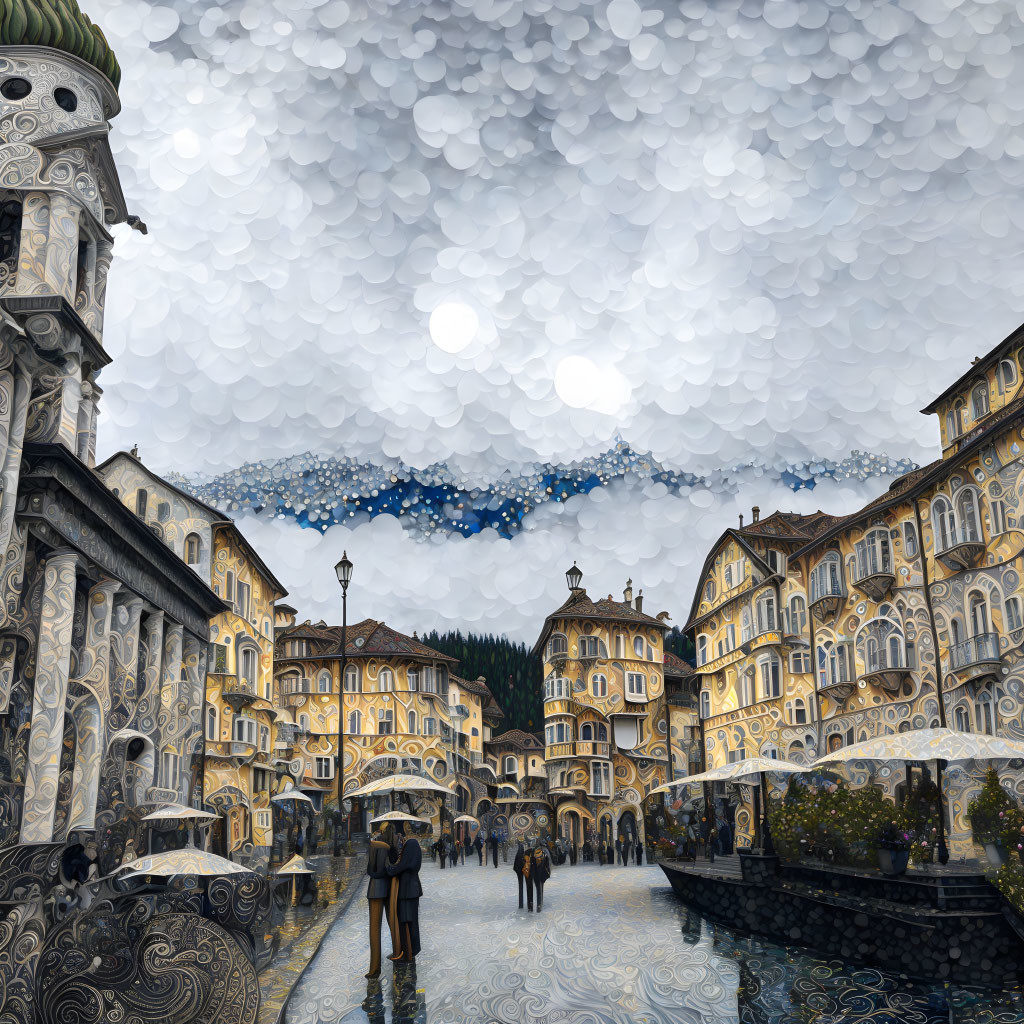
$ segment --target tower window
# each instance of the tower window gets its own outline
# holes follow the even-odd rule
[[[145,488],[139,488],[136,493],[136,514],[140,517],[144,519],[146,515],[148,502],[148,494]]]
[[[31,83],[26,79],[19,77],[13,77],[5,80],[0,87],[0,95],[9,100],[15,101],[23,99],[31,93],[32,89]]]
[[[59,87],[53,92],[54,99],[58,107],[67,112],[72,113],[77,109],[78,103],[78,98],[73,91],[64,87]]]

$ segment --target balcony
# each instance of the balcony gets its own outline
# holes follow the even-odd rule
[[[236,677],[229,677],[224,680],[222,688],[222,699],[237,711],[243,707],[251,705],[258,701],[263,700],[262,695],[258,693],[255,682],[245,679],[240,679]]]
[[[949,569],[956,571],[977,566],[985,552],[985,544],[979,531],[972,527],[956,526],[941,537],[937,536],[936,555]]]
[[[282,703],[287,707],[294,707],[302,704],[308,696],[314,693],[314,686],[311,678],[303,678],[298,680],[290,682],[286,687],[282,687],[281,695]]]
[[[455,705],[449,705],[449,714],[452,719],[465,719],[469,718],[469,710],[467,706],[463,704],[457,704]]]
[[[841,702],[846,700],[856,687],[856,680],[839,677],[834,678],[830,676],[824,683],[819,678],[818,685],[818,692],[826,695],[835,700]]]
[[[958,682],[963,683],[985,677],[993,676],[998,672],[1001,662],[998,634],[991,632],[976,635],[950,647],[950,667],[956,675]]]
[[[575,755],[575,748],[576,744],[572,742],[563,742],[549,745],[545,750],[545,759],[548,760],[570,758]]]
[[[892,693],[896,693],[910,671],[906,664],[902,649],[896,653],[891,652],[883,648],[871,653],[865,661],[864,671],[858,676],[858,680],[878,686]]]
[[[598,758],[606,760],[610,757],[610,743],[602,741],[577,741],[575,745],[576,749],[576,756],[582,758]]]
[[[841,606],[844,598],[841,581],[830,579],[824,584],[820,590],[815,590],[814,595],[809,604],[810,613],[819,621],[824,622],[834,617]]]
[[[298,727],[290,723],[280,723],[277,728],[277,741],[276,746],[279,748],[289,748],[293,746],[297,740],[298,736]]]
[[[895,583],[896,578],[891,565],[882,561],[868,559],[863,565],[858,559],[854,572],[853,585],[873,600],[880,600],[890,592]]]
[[[548,698],[546,697],[544,703],[544,711],[545,717],[551,717],[564,715],[574,717],[576,716],[576,710],[573,701],[567,696],[555,696]]]
[[[205,747],[206,756],[247,760],[253,757],[257,749],[256,744],[238,740],[224,741],[207,740]]]

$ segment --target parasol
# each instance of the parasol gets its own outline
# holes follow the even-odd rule
[[[396,774],[370,782],[346,796],[355,797],[373,795],[382,795],[402,791],[422,791],[426,790],[440,792],[447,796],[452,794],[451,790],[429,779],[409,774]]]
[[[180,849],[151,854],[121,865],[116,872],[128,872],[124,877],[151,876],[167,877],[185,875],[213,877],[253,872],[247,868],[214,854],[189,846]]]

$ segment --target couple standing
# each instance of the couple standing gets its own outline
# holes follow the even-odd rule
[[[519,894],[519,908],[523,909],[523,892],[525,884],[528,911],[533,911],[534,891],[536,889],[537,912],[542,911],[544,884],[551,876],[551,861],[547,850],[540,844],[528,850],[519,842],[513,864],[513,869],[518,878]]]
[[[386,915],[391,933],[392,947],[391,961],[413,963],[421,948],[418,917],[418,903],[422,893],[419,875],[422,859],[419,842],[405,837],[403,828],[400,823],[393,830],[389,827],[372,835],[367,864],[367,873],[370,877],[367,892],[369,907],[370,944],[371,964],[366,977],[371,979],[379,976],[381,967],[381,933],[382,919]]]

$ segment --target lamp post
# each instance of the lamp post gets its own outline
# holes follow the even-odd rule
[[[568,587],[570,592],[574,593],[579,590],[583,574],[578,568],[575,560],[573,566],[565,572]]]
[[[343,813],[344,763],[344,705],[345,679],[347,656],[347,591],[352,576],[353,564],[347,557],[347,551],[343,551],[342,559],[334,566],[338,581],[342,588],[343,602],[339,699],[337,793],[339,814]],[[334,836],[334,857],[340,856],[340,827],[336,826]],[[350,820],[349,818],[348,833],[350,839]]]

